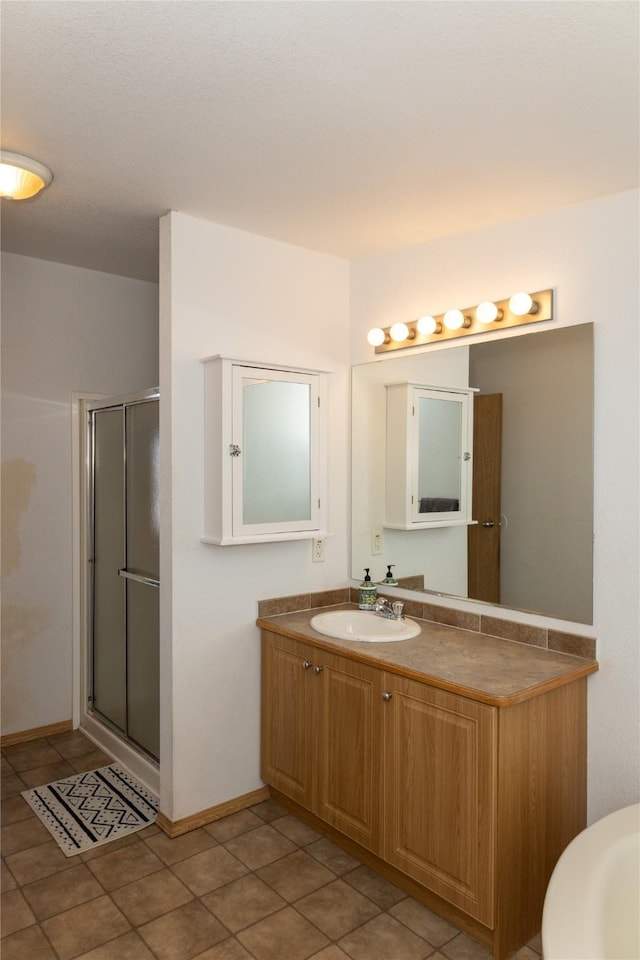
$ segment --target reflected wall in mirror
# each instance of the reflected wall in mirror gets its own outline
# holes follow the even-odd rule
[[[368,566],[375,581],[383,579],[387,564],[393,562],[396,579],[412,577],[424,592],[481,600],[581,623],[592,623],[593,568],[592,563],[593,511],[593,324],[583,324],[469,345],[398,356],[355,366],[352,371],[352,577],[361,581],[363,568]],[[477,525],[406,531],[384,528],[386,452],[386,385],[408,381],[452,388],[477,388],[474,404],[473,517]],[[372,556],[373,534],[383,533],[383,555]]]

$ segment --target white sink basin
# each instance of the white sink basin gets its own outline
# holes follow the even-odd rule
[[[404,619],[399,621],[383,618],[372,612],[356,610],[339,610],[318,614],[311,618],[310,625],[316,631],[324,635],[336,638],[369,642],[394,642],[413,638],[421,632],[420,626],[413,621]]]

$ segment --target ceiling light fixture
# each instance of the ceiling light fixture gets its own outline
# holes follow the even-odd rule
[[[367,339],[377,353],[423,345],[471,335],[490,332],[535,322],[553,320],[553,290],[549,289],[531,294],[524,292],[513,295],[510,300],[484,301],[475,307],[470,307],[463,310],[451,309],[438,316],[425,315],[407,324],[398,321],[386,328],[378,327],[368,332]]]
[[[17,154],[2,150],[0,154],[0,197],[8,199],[19,200],[31,198],[51,183],[53,176],[52,172],[43,164],[36,160]]]

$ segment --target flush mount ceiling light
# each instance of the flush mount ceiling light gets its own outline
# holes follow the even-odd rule
[[[376,353],[408,348],[486,332],[536,322],[553,320],[553,290],[549,289],[531,294],[522,291],[509,299],[494,301],[484,301],[477,306],[463,309],[451,309],[438,316],[425,315],[409,323],[398,322],[386,328],[378,327],[371,330],[367,336],[368,342],[375,347]]]
[[[8,199],[19,200],[31,198],[51,183],[53,176],[52,172],[43,164],[36,160],[17,154],[2,150],[0,150],[0,197]]]

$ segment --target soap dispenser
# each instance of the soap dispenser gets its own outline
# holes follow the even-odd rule
[[[368,568],[364,568],[365,575],[364,580],[360,585],[359,592],[359,609],[367,611],[374,611],[376,602],[377,590],[376,584],[372,582]]]
[[[383,584],[387,586],[398,586],[398,581],[394,577],[392,573],[392,567],[396,565],[393,564],[387,564],[387,571],[385,577],[381,582]]]

